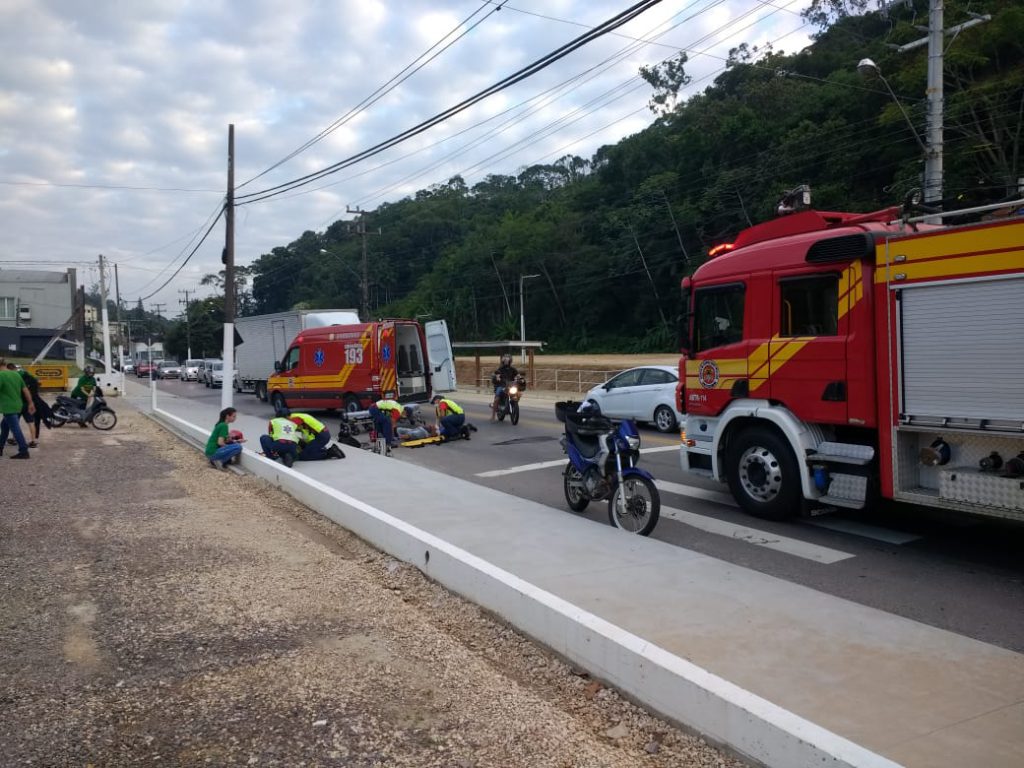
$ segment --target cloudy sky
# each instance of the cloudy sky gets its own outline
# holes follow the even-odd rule
[[[632,6],[633,0],[64,0],[0,0],[0,268],[77,268],[86,287],[98,282],[97,254],[117,263],[122,300],[164,304],[164,314],[177,315],[182,291],[208,296],[201,276],[219,269],[225,229],[221,220],[188,263],[181,265],[220,207],[226,186],[228,124],[235,124],[237,194],[257,192],[328,167],[417,125],[493,84]],[[807,45],[811,30],[798,15],[808,0],[664,0],[625,26],[601,37],[542,71],[402,144],[295,191],[237,209],[236,261],[245,265],[276,246],[286,245],[307,230],[322,231],[354,206],[369,210],[461,173],[470,186],[488,174],[506,174],[571,153],[589,158],[596,149],[648,126],[650,90],[637,71],[687,50],[692,93],[702,91],[721,70],[727,50],[743,42],[794,52]],[[333,126],[321,140],[258,178],[264,172]]]

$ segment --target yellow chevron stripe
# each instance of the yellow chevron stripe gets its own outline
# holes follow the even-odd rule
[[[331,377],[332,381],[337,383],[337,386],[342,387],[346,384],[357,364],[353,363],[345,363],[336,377]],[[362,345],[364,361],[368,358],[367,352],[371,339],[371,333],[373,326],[371,325],[364,330],[359,339],[359,344]]]

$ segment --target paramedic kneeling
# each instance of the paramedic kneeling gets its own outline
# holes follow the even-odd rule
[[[440,395],[435,395],[432,399],[432,403],[434,403],[439,424],[441,435],[448,440],[456,439],[465,436],[468,440],[468,433],[463,434],[463,429],[465,422],[464,410],[455,402]]]
[[[382,399],[370,406],[368,411],[373,421],[375,430],[393,447],[397,444],[394,435],[394,426],[404,414],[404,408],[398,401],[387,399]]]
[[[331,456],[331,452],[327,450],[331,437],[329,430],[323,423],[306,413],[291,412],[290,419],[298,429],[302,449],[297,458],[301,461],[308,461],[325,459]]]

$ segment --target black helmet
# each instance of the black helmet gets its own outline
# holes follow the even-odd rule
[[[439,402],[444,398],[443,394],[435,394],[431,399],[430,403],[435,403],[435,404]]]
[[[500,359],[500,364],[503,366],[510,366],[512,362],[512,356],[508,353],[503,353]]]
[[[601,409],[598,403],[593,399],[587,399],[578,407],[578,412],[581,416],[588,417],[597,417],[601,415]]]
[[[93,367],[91,366],[86,366],[84,369],[84,374],[87,375],[94,375],[95,372]]]

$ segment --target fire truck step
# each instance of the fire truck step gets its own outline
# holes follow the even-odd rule
[[[832,442],[821,442],[816,451],[807,451],[807,462],[824,463],[834,463],[858,465],[867,465],[873,460],[875,452],[873,447],[864,445]]]
[[[862,508],[866,505],[868,484],[867,477],[837,473],[830,475],[828,494],[818,499],[820,503],[836,506],[855,509]]]

